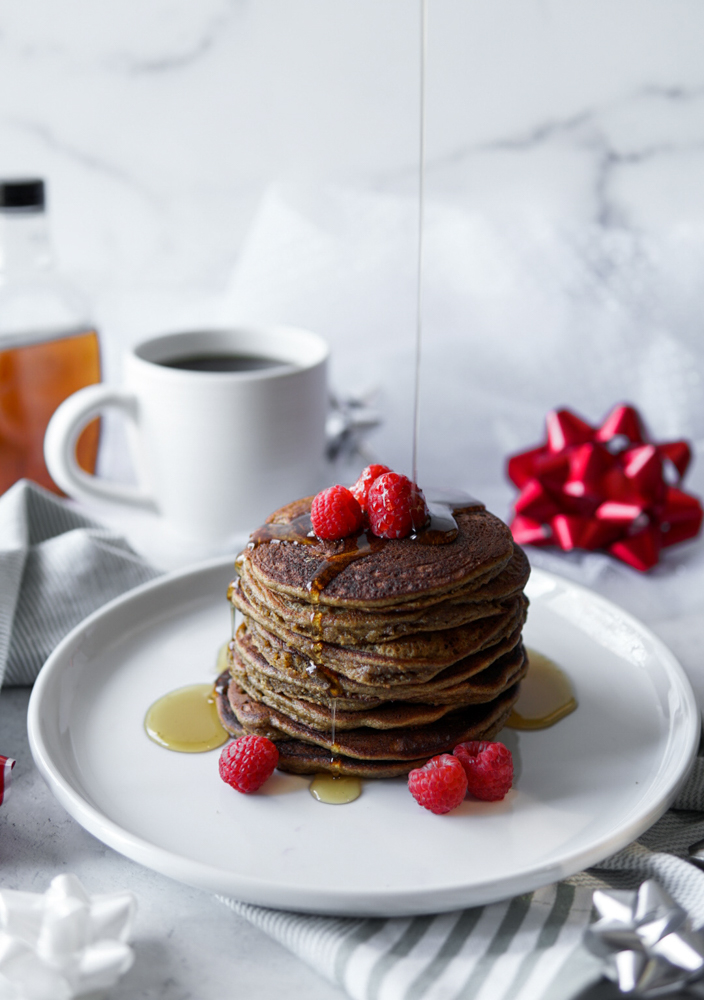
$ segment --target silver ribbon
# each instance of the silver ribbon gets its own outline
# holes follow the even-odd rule
[[[347,461],[359,458],[367,462],[369,458],[365,445],[365,436],[381,423],[382,418],[372,405],[377,390],[372,390],[368,393],[360,397],[341,398],[334,395],[330,395],[328,416],[326,422],[326,456],[330,462]]]
[[[686,912],[652,879],[644,882],[636,892],[613,890],[596,890],[592,900],[600,918],[587,930],[585,942],[592,951],[605,959],[604,974],[617,984],[621,992],[644,998],[663,997],[685,989],[690,996],[704,997],[704,983],[698,982],[704,974],[704,933],[693,930]]]

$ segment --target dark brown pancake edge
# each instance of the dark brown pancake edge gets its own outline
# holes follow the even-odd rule
[[[395,761],[363,760],[337,755],[333,758],[328,750],[295,740],[278,744],[280,756],[277,767],[284,772],[303,774],[328,773],[335,775],[374,779],[392,778],[407,775],[410,771],[423,766],[434,754],[414,760]],[[511,705],[485,729],[485,731],[472,737],[472,739],[492,740],[503,728],[511,713]]]
[[[491,702],[453,712],[434,722],[419,726],[386,730],[360,729],[339,732],[333,745],[330,733],[317,730],[302,724],[250,697],[231,678],[227,692],[231,708],[243,730],[266,736],[274,741],[292,739],[326,748],[331,754],[351,757],[363,760],[416,760],[423,756],[429,758],[439,753],[450,752],[459,742],[482,738],[496,719],[513,706],[518,696],[519,684],[513,686]]]
[[[371,705],[367,698],[356,702],[344,697],[336,697],[335,721],[338,731],[361,727],[384,729],[423,725],[457,709],[490,702],[522,678],[527,670],[527,658],[521,642],[513,650],[498,659],[489,667],[450,689],[444,696],[442,691],[436,692],[430,683],[426,698],[416,698],[410,701],[405,700],[402,692],[388,692],[386,697]],[[304,691],[293,692],[271,683],[271,678],[263,675],[258,668],[267,663],[257,654],[244,656],[234,649],[231,659],[231,673],[239,687],[252,698],[280,711],[284,714],[316,729],[328,730],[332,728],[332,698],[314,698]]]
[[[444,626],[427,625],[448,607],[500,602],[523,590],[530,575],[530,564],[522,549],[514,544],[513,553],[507,565],[487,581],[484,576],[446,593],[433,595],[420,595],[399,605],[388,607],[357,608],[349,605],[311,603],[268,588],[252,574],[247,560],[239,562],[239,574],[228,587],[228,599],[237,608],[240,593],[246,602],[263,614],[285,619],[292,631],[300,631],[315,638],[344,645],[355,645],[361,635],[363,641],[384,641],[396,637],[388,632],[388,627],[394,628],[397,622],[409,623],[407,628],[397,634]],[[360,636],[351,641],[338,637],[337,632],[353,634],[357,630]],[[379,640],[363,638],[370,634],[370,629],[379,631]],[[324,633],[329,627],[333,630],[329,639]]]
[[[451,664],[494,643],[526,621],[527,599],[520,594],[507,600],[501,613],[471,622],[466,625],[432,632],[418,632],[387,642],[347,648],[332,643],[316,642],[307,636],[291,632],[277,622],[270,620],[260,621],[258,613],[243,601],[238,605],[245,619],[247,630],[267,641],[273,637],[293,653],[315,663],[321,663],[354,679],[368,680],[385,674],[393,678],[404,673],[430,678]]]
[[[378,700],[425,701],[426,692],[455,686],[481,672],[521,643],[521,623],[506,637],[478,652],[461,659],[437,673],[430,679],[396,677],[381,684],[365,684],[350,679],[328,667],[311,669],[311,663],[302,659],[281,644],[284,660],[288,659],[286,666],[276,663],[276,657],[271,657],[271,645],[268,658],[243,623],[228,648],[228,661],[231,665],[235,655],[269,673],[273,680],[291,678],[298,687],[303,685],[306,696],[318,702],[327,701],[332,697],[370,699]]]
[[[392,762],[364,762],[348,758],[337,757],[334,764],[328,751],[323,748],[295,740],[277,742],[279,757],[277,768],[283,772],[307,775],[321,773],[332,773],[336,775],[362,778],[385,779],[402,776],[406,774],[415,767],[422,766],[426,761],[425,757],[416,761]],[[226,731],[234,738],[244,736],[245,732],[231,708],[226,692],[226,686],[229,682],[229,673],[225,672],[218,679],[216,701],[219,718]],[[220,682],[225,683],[224,690]]]
[[[406,775],[412,770],[425,764],[435,753],[429,753],[419,757],[400,760],[354,758],[338,753],[332,756],[330,749],[296,739],[276,740],[279,753],[278,770],[290,773],[303,774],[330,773],[334,775],[376,779],[391,778]],[[230,707],[224,684],[230,677],[225,673],[218,679],[217,692],[217,705],[223,727],[235,737],[242,736],[245,732]],[[484,728],[476,727],[466,739],[492,739],[504,726],[510,714],[513,700],[492,717]],[[464,739],[460,739],[437,753],[449,752]]]
[[[469,509],[455,512],[459,533],[455,541],[442,545],[424,545],[411,538],[386,541],[382,548],[347,565],[321,592],[319,603],[363,608],[392,606],[422,594],[441,593],[457,588],[477,577],[502,570],[512,557],[514,545],[509,527],[485,509]],[[252,572],[264,586],[283,592],[303,601],[310,600],[309,582],[315,577],[322,563],[344,551],[345,541],[332,542],[316,539],[311,546],[282,541],[276,544],[263,543],[252,549],[246,548],[239,558],[249,559]],[[310,509],[311,497],[288,505],[271,515],[266,523],[286,523]]]

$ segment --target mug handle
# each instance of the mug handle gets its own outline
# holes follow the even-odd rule
[[[82,470],[76,461],[76,444],[81,433],[88,423],[99,415],[104,408],[112,407],[123,411],[133,422],[137,423],[138,407],[136,396],[126,390],[104,384],[98,384],[82,388],[62,402],[50,419],[44,439],[44,453],[46,465],[53,480],[68,496],[85,501],[101,500],[157,512],[157,507],[151,496],[136,487],[104,480]]]

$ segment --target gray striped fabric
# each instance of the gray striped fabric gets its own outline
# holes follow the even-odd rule
[[[31,684],[48,655],[70,629],[98,607],[127,590],[158,575],[158,571],[147,565],[120,536],[79,514],[56,496],[27,481],[19,481],[0,498],[0,684],[17,685]]]
[[[704,758],[700,757],[674,807],[639,840],[591,871],[504,902],[445,914],[399,919],[351,919],[329,918],[268,910],[222,897],[221,901],[271,936],[356,1000],[570,1000],[600,977],[600,962],[582,947],[582,935],[592,915],[591,899],[594,888],[636,888],[645,878],[655,877],[690,914],[696,926],[704,925],[704,873],[685,859],[691,845],[704,838]]]

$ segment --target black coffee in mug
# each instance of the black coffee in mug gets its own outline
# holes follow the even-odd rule
[[[183,370],[202,372],[246,372],[281,367],[292,367],[291,363],[277,358],[255,355],[222,353],[220,354],[204,354],[192,355],[159,362],[162,366]]]

